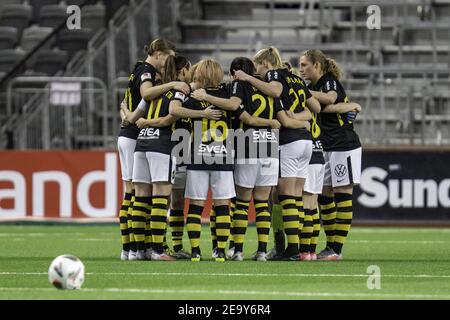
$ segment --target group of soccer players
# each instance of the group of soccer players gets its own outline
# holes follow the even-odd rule
[[[350,103],[340,82],[341,72],[336,63],[318,50],[308,50],[299,57],[299,71],[284,63],[277,49],[273,47],[262,49],[252,58],[238,57],[233,60],[229,69],[232,82],[224,83],[224,70],[215,59],[204,59],[193,65],[184,57],[176,54],[175,44],[163,39],[156,39],[146,47],[147,59],[137,63],[131,74],[120,112],[122,121],[118,144],[125,193],[119,216],[123,247],[121,260],[146,260],[169,261],[180,259],[201,260],[200,238],[202,213],[210,190],[213,204],[210,216],[213,256],[216,261],[243,261],[249,207],[252,200],[255,209],[258,247],[252,258],[257,261],[278,260],[342,260],[342,248],[350,228],[353,214],[352,203],[353,186],[359,183],[361,170],[361,145],[353,127],[353,121],[361,108],[357,103]],[[321,221],[327,237],[326,249],[316,254]],[[190,243],[190,254],[183,249],[183,235],[186,228]],[[267,246],[272,227],[276,246],[267,253]],[[166,234],[170,228],[173,249],[166,245]],[[282,211],[273,210],[272,202],[279,202]],[[185,198],[190,200],[185,222]]]

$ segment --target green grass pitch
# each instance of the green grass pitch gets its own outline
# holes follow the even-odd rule
[[[18,225],[2,224],[0,230],[0,299],[169,299],[173,300],[200,299],[401,299],[450,299],[450,229],[376,228],[353,227],[344,250],[344,260],[332,262],[256,262],[252,261],[219,263],[211,260],[209,227],[204,226],[202,234],[203,261],[194,263],[189,261],[163,262],[140,261],[132,262],[119,261],[121,247],[119,237],[118,225]],[[60,291],[50,285],[47,278],[48,267],[54,257],[67,253],[79,256],[86,266],[86,278],[82,289],[77,291]],[[248,260],[256,248],[256,227],[249,227],[245,249],[245,256]],[[369,289],[367,283],[375,283],[369,279],[368,267],[373,265],[380,267],[380,289]],[[323,247],[324,239],[322,231],[318,249]],[[185,233],[185,249],[190,247]]]

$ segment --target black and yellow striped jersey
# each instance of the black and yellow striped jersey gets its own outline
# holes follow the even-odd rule
[[[157,84],[157,75],[158,71],[150,64],[144,61],[138,61],[135,66],[129,78],[128,86],[127,87],[124,98],[127,104],[130,111],[133,112],[137,107],[142,99],[140,92],[140,88],[143,83],[148,81],[152,83],[153,86]],[[139,130],[135,124],[125,127],[121,127],[119,135],[133,139],[137,139],[139,134]]]
[[[191,163],[187,165],[187,170],[232,171],[234,168],[233,163],[228,163],[233,156],[233,150],[230,150],[227,143],[232,135],[229,131],[231,128],[231,123],[232,113],[223,110],[222,117],[218,120],[212,120],[205,118],[192,119],[191,158]],[[205,101],[199,101],[189,96],[182,105],[185,107],[194,110],[202,110],[211,107],[217,109],[221,109]],[[205,89],[208,94],[222,98],[229,98],[228,93],[224,87],[210,88]]]
[[[146,152],[156,152],[170,155],[174,144],[171,140],[172,133],[176,126],[175,123],[173,125],[162,127],[150,127],[141,129],[137,140],[135,151]],[[169,115],[169,106],[172,100],[180,100],[182,103],[184,95],[179,92],[174,90],[170,90],[158,98],[148,103],[145,110],[146,114],[145,119],[156,119],[165,117]]]
[[[239,98],[241,101],[241,105],[235,113],[236,118],[233,124],[233,129],[241,129],[248,133],[249,130],[252,130],[251,135],[252,139],[249,141],[245,141],[245,158],[259,158],[260,153],[259,148],[264,146],[267,151],[264,156],[278,156],[278,133],[269,127],[257,127],[249,126],[239,119],[244,110],[252,116],[270,120],[277,118],[277,113],[283,110],[281,107],[280,100],[276,98],[269,97],[254,87],[249,83],[244,81],[236,80],[231,83],[230,90],[231,88],[230,96]],[[249,147],[248,143],[252,143],[256,145],[257,149],[257,157],[248,153]],[[276,144],[277,154],[270,154],[272,144]],[[240,150],[236,150],[236,154],[240,155]],[[235,146],[240,147],[236,140]]]
[[[321,112],[320,117],[320,138],[324,151],[347,151],[362,147],[358,136],[354,130],[353,122],[347,120],[347,114],[331,113],[325,113]],[[326,73],[318,80],[316,84],[311,86],[312,90],[326,93],[334,90],[337,94],[337,98],[335,103],[350,102],[343,87],[340,82],[329,73]],[[327,105],[321,104],[322,111]]]
[[[306,100],[310,98],[311,94],[303,80],[299,77],[293,74],[286,69],[281,68],[272,70],[266,73],[265,80],[268,82],[277,81],[282,84],[283,88],[280,99],[283,110],[290,110],[296,113],[302,112],[306,107]],[[311,140],[311,134],[305,129],[293,129],[282,127],[280,131],[280,145],[287,144],[299,140]]]

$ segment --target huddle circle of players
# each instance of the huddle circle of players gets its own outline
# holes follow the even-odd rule
[[[244,247],[250,201],[255,207],[258,248],[251,258],[257,261],[278,260],[293,261],[342,259],[342,248],[350,228],[353,214],[352,203],[353,186],[360,182],[361,168],[361,144],[352,124],[361,109],[361,105],[350,103],[339,80],[342,74],[335,61],[327,57],[319,50],[308,50],[299,56],[299,70],[283,62],[277,48],[271,47],[262,49],[252,58],[236,57],[229,68],[231,83],[223,83],[224,71],[215,59],[204,59],[193,65],[184,57],[176,54],[175,44],[163,39],[156,39],[145,47],[147,59],[137,62],[131,74],[120,111],[122,121],[118,144],[125,193],[119,215],[122,245],[121,259],[169,261],[180,259],[201,260],[201,216],[210,190],[213,203],[210,215],[212,257],[217,261],[244,261]],[[325,248],[316,254],[321,223],[325,231],[327,240]],[[183,236],[185,228],[190,242],[190,253],[183,250]],[[271,227],[276,245],[269,252],[267,247]],[[167,226],[169,226],[173,248],[166,245]],[[185,198],[190,200],[185,222]],[[272,210],[274,201],[281,205],[281,210]]]

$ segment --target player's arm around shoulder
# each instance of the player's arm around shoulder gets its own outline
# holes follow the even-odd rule
[[[219,120],[222,115],[222,111],[216,110],[211,107],[201,110],[196,110],[184,107],[180,100],[173,100],[169,105],[169,114],[178,118],[205,118],[213,120]]]
[[[322,112],[327,113],[339,113],[356,112],[358,113],[362,111],[362,106],[357,103],[352,102],[348,103],[340,103],[327,105],[322,111]]]
[[[248,74],[241,70],[237,70],[235,73],[235,78],[239,80],[249,82],[253,86],[265,94],[271,97],[275,98],[279,98],[283,91],[283,86],[281,82],[274,80],[270,82],[266,82]]]
[[[326,92],[314,91],[310,91],[314,98],[315,98],[322,104],[327,105],[334,104],[336,101],[338,97],[338,95],[336,91],[329,91],[325,93]]]
[[[310,129],[310,125],[309,121],[302,120],[298,120],[294,118],[291,118],[286,111],[282,110],[277,113],[277,118],[283,127],[291,129],[299,129],[303,128],[308,130]]]
[[[233,96],[229,98],[222,98],[211,95],[207,93],[205,89],[197,89],[192,93],[192,97],[197,100],[202,101],[206,101],[213,105],[214,105],[226,111],[236,111],[242,102],[242,100],[241,99],[235,96]]]

